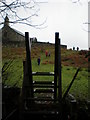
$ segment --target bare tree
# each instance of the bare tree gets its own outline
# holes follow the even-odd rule
[[[20,24],[24,24],[34,27],[38,28],[42,26],[44,27],[46,26],[43,26],[45,22],[46,24],[46,19],[39,24],[40,23],[33,24],[32,19],[38,16],[38,12],[40,11],[40,8],[38,4],[43,3],[47,3],[48,0],[0,0],[0,18],[1,22],[0,20],[0,25],[4,23],[4,19],[6,15],[8,16],[10,20],[9,22],[13,24],[20,23]],[[71,0],[73,4],[74,3],[82,3],[83,0]],[[90,1],[90,0],[85,0],[88,2]]]
[[[0,0],[0,17],[2,21],[0,21],[0,25],[1,24],[5,23],[3,22],[6,15],[8,16],[10,20],[9,22],[13,24],[18,23],[25,24],[33,27],[37,27],[36,28],[43,25],[46,21],[46,20],[40,24],[36,23],[38,24],[33,24],[32,21],[33,18],[38,16],[38,12],[40,11],[40,8],[38,4],[42,2],[37,2],[37,0]]]

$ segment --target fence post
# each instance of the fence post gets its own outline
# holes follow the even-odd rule
[[[31,48],[29,47],[31,47],[30,43],[31,45],[29,37],[29,33],[27,32],[25,32],[25,37],[26,51],[26,61],[27,71],[29,82],[28,84],[30,85],[30,96],[32,99],[33,95],[33,83],[32,76],[32,72],[31,59]]]
[[[58,67],[58,45],[59,33],[56,32],[55,35],[55,63],[54,70],[55,74],[54,79],[54,98],[56,101],[57,95],[57,81]]]
[[[58,93],[58,95],[59,96],[54,96],[58,98],[59,105],[59,109],[60,113],[59,119],[62,119],[62,87],[61,83],[62,85],[61,80],[61,43],[59,42],[61,42],[59,38],[59,33],[56,33],[55,36],[55,95],[57,95],[57,91]],[[57,84],[58,86],[58,91],[57,90]]]
[[[58,98],[60,103],[62,99],[62,85],[61,72],[61,41],[62,40],[58,39]]]
[[[57,96],[57,91],[58,93],[58,97],[60,103],[61,102],[62,96],[62,87],[61,83],[62,85],[61,80],[61,43],[59,42],[61,42],[59,38],[59,34],[57,31],[55,34],[55,71],[54,84],[54,97],[56,100]],[[58,85],[58,91],[57,90],[57,83]]]

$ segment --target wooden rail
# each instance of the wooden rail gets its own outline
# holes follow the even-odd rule
[[[54,76],[55,75],[54,72],[32,72],[32,75],[36,76],[34,75],[39,76]]]

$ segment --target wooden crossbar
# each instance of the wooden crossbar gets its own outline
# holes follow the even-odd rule
[[[54,88],[54,85],[33,85],[33,88]],[[23,87],[29,88],[32,86],[29,85],[27,85]],[[58,85],[57,88],[59,87]]]
[[[54,88],[54,86],[50,85],[33,85],[33,87],[38,88]]]
[[[54,101],[54,98],[49,98],[51,97],[47,98],[49,97],[45,98],[47,97],[43,98],[29,98],[26,100],[38,101]]]
[[[52,81],[48,81],[42,80],[44,81],[33,81],[33,84],[46,84],[50,85],[50,84],[54,85],[54,82]]]
[[[34,89],[34,93],[54,93],[54,89]]]
[[[57,114],[55,115],[59,114],[59,111],[55,110],[51,110],[49,111],[26,111],[23,113],[30,114],[35,114],[33,115],[38,114],[39,114],[42,115],[40,114],[47,115],[51,115],[49,114],[53,115]]]
[[[34,75],[39,76],[45,76],[43,75],[48,76],[54,76],[54,72],[32,72],[32,75],[36,76]]]

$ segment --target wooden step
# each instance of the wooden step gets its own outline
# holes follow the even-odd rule
[[[23,86],[27,88],[33,87],[33,89],[36,88],[53,88],[56,86],[52,85],[48,85],[40,84],[41,85],[37,84],[32,86],[28,85]],[[56,87],[57,89],[59,86]]]
[[[54,72],[32,72],[32,75],[36,76],[34,75],[39,76],[45,76],[43,75],[48,76],[54,76],[55,75]]]
[[[35,110],[37,111],[25,111],[22,113],[23,119],[28,120],[32,120],[30,119],[35,120],[33,119],[37,120],[35,119],[42,120],[60,120],[60,111],[59,110],[55,110],[54,112],[54,110],[50,110],[42,111],[43,110],[39,111]]]
[[[54,85],[54,81],[48,81],[50,80],[47,81],[43,80],[41,81],[33,81],[33,84],[49,84]]]
[[[34,89],[34,93],[54,93],[54,89]]]
[[[57,114],[55,115],[59,114],[59,111],[55,110],[49,110],[51,111],[46,110],[38,111],[27,111],[29,110],[23,112],[25,113],[22,114],[35,114],[33,115],[38,114],[42,115],[40,114],[46,115],[50,114],[53,115]]]
[[[54,85],[33,85],[34,88],[54,88]]]
[[[29,98],[26,100],[38,101],[55,101],[54,98],[48,97],[39,97],[37,98]]]

